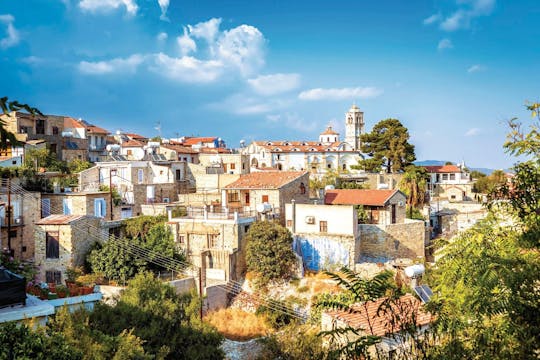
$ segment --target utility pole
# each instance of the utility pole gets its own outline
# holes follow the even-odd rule
[[[11,175],[9,175],[8,180],[8,185],[7,194],[8,204],[6,214],[7,212],[7,229],[8,249],[11,257],[12,256],[14,255],[11,245],[11,219],[12,215],[11,198]]]

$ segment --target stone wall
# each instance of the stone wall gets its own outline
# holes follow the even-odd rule
[[[206,289],[206,296],[204,300],[204,307],[205,312],[218,310],[224,308],[226,308],[229,302],[229,294],[227,290],[221,285],[216,285],[212,286],[208,286]]]
[[[200,206],[207,205],[212,203],[221,202],[221,193],[217,192],[212,192],[210,193],[194,193],[180,194],[178,195],[180,204],[188,206]]]
[[[197,289],[197,285],[194,277],[188,277],[182,279],[174,280],[169,282],[170,285],[175,288],[176,293],[180,295],[181,294],[188,293],[192,290]]]
[[[68,267],[84,265],[85,255],[94,243],[105,238],[103,233],[99,231],[101,220],[94,217],[85,217],[71,222],[70,224],[58,225],[37,225],[35,235],[35,263],[39,270],[38,276],[41,280],[45,280],[45,275],[46,271],[51,270],[61,271],[62,275],[62,282],[66,277],[66,271]],[[54,259],[46,258],[46,232],[54,232],[58,233],[59,241],[59,259]]]
[[[407,258],[414,259],[425,256],[425,247],[426,239],[425,222],[418,220],[412,220],[408,219],[404,224],[378,225],[372,225],[362,224],[358,226],[360,235],[360,252],[363,260],[383,262],[391,259],[402,258]]]
[[[15,195],[11,196],[12,207],[19,206],[18,214],[13,213],[11,218],[17,218],[22,219],[18,222],[12,220],[11,235],[11,248],[14,252],[14,257],[18,259],[29,260],[34,258],[35,251],[34,236],[35,223],[41,218],[40,199],[42,194],[35,192],[30,192],[23,196]],[[0,237],[0,241],[2,248],[8,248],[7,212],[4,208],[4,224],[1,229]],[[0,196],[0,202],[5,203],[7,208],[8,199],[5,193]]]

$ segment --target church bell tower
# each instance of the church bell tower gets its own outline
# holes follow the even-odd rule
[[[363,116],[364,114],[354,103],[345,116],[345,142],[349,144],[355,151],[360,151],[361,140],[360,139],[360,135],[364,133],[364,120]]]

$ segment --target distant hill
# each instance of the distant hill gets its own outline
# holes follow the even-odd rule
[[[441,160],[424,160],[420,161],[415,161],[414,164],[418,166],[433,166],[444,165],[449,161]],[[486,168],[468,167],[471,171],[475,170],[483,173],[487,175],[490,175],[496,169]],[[509,169],[503,169],[504,172],[513,172]]]

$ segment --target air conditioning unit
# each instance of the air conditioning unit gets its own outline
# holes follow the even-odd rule
[[[305,221],[308,224],[315,224],[315,217],[313,216],[306,216]]]

